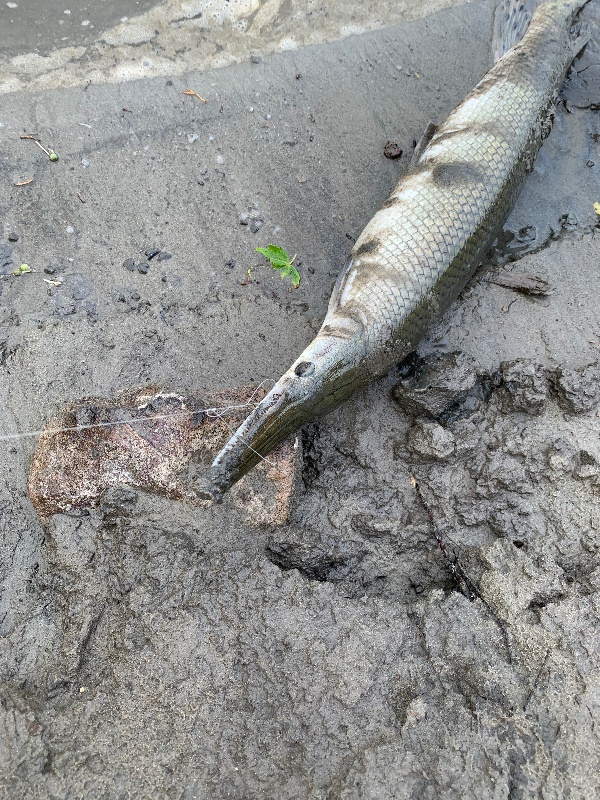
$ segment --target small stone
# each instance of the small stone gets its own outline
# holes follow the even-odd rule
[[[250,229],[252,233],[257,233],[262,227],[264,223],[263,220],[259,219],[255,219],[251,221],[250,225]]]
[[[157,258],[157,260],[161,262],[164,261],[168,260],[172,258],[172,254],[171,254],[167,252],[160,252],[160,253]]]
[[[149,264],[144,262],[141,263],[137,265],[137,269],[140,274],[147,274],[149,270]]]
[[[17,242],[19,238],[17,234],[13,232],[12,232],[8,234],[8,241],[12,243],[13,243]]]
[[[245,226],[249,225],[250,219],[250,218],[248,213],[242,213],[240,216],[239,220],[239,224]]]
[[[262,60],[260,56],[254,54],[250,56],[250,59],[252,63],[257,64],[261,63]]]
[[[403,151],[396,142],[391,141],[387,141],[384,147],[384,156],[389,159],[394,160],[402,157]]]
[[[55,267],[53,266],[46,266],[44,269],[44,273],[50,275],[54,275],[57,271]]]
[[[155,257],[160,254],[160,249],[156,248],[149,248],[144,251],[145,256],[150,260],[151,260]]]
[[[86,168],[90,166],[90,162],[88,159],[84,158],[81,162],[83,167]]]
[[[127,260],[123,262],[123,267],[130,271],[134,271],[136,267],[134,259],[127,259]]]

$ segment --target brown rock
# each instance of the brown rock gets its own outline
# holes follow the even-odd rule
[[[185,396],[153,387],[128,392],[113,400],[89,398],[70,404],[52,418],[39,440],[30,471],[28,489],[32,503],[39,517],[44,521],[54,514],[80,508],[100,505],[105,494],[114,487],[125,485],[201,507],[209,506],[211,501],[202,489],[202,474],[221,447],[266,391],[253,387],[240,387]],[[246,512],[246,520],[252,524],[282,524],[287,521],[300,457],[299,440],[285,442],[229,492],[232,502]]]

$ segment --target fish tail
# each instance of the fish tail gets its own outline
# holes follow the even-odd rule
[[[553,7],[568,16],[570,14],[575,15],[589,0],[540,0],[501,0],[496,8],[494,19],[493,46],[494,62],[499,60],[522,39],[530,24],[533,14],[538,6],[543,5],[549,9]]]

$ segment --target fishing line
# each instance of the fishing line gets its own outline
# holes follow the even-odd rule
[[[176,417],[187,416],[198,414],[205,414],[212,419],[219,419],[234,434],[236,429],[227,423],[224,417],[227,413],[251,407],[256,407],[259,403],[253,403],[254,399],[259,391],[267,384],[275,385],[276,381],[272,379],[265,379],[258,384],[246,402],[240,404],[225,406],[221,408],[212,406],[207,408],[182,410],[161,414],[157,414],[125,420],[116,420],[83,424],[79,425],[20,432],[15,434],[0,434],[0,442],[17,440],[30,437],[38,437],[45,434],[49,435],[63,433],[67,433],[97,429],[115,427],[121,425],[133,427],[137,424],[144,424],[148,422],[172,419]],[[273,463],[264,457],[242,439],[247,448],[257,455],[264,461],[272,465]],[[137,408],[141,411],[148,403]],[[170,396],[179,396],[171,392]],[[160,391],[154,397],[160,396]],[[166,392],[164,396],[169,396]]]

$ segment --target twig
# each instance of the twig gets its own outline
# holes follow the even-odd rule
[[[181,94],[196,97],[204,103],[207,103],[206,99],[205,99],[192,89],[188,88],[187,90],[180,92]]]
[[[469,577],[459,560],[455,552],[449,555],[447,547],[443,533],[439,530],[435,522],[432,510],[426,502],[419,485],[414,476],[411,476],[411,482],[416,492],[418,497],[426,512],[435,537],[449,572],[459,592],[465,596],[471,601],[473,601],[480,596],[476,587]]]
[[[433,513],[426,501],[415,477],[411,474],[411,482],[422,505],[426,512],[434,534],[446,563],[447,568],[459,592],[472,601],[478,598],[500,630],[506,646],[509,664],[513,664],[513,660],[508,631],[503,621],[485,599],[481,595],[476,585],[472,582],[454,551],[451,557],[448,552],[443,534],[436,525]]]

